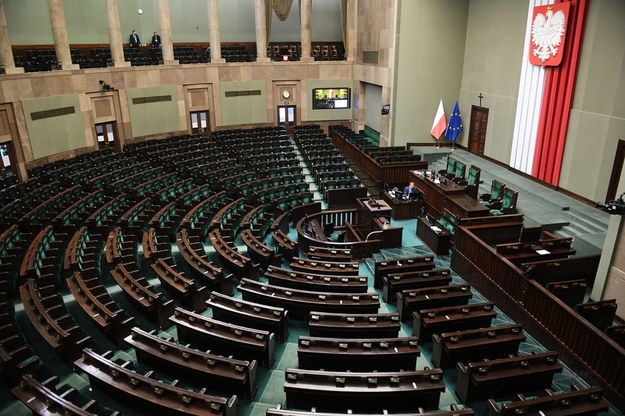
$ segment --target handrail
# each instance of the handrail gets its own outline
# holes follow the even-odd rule
[[[452,257],[452,267],[488,298],[496,301],[499,307],[512,316],[544,344],[551,348],[558,348],[565,363],[594,383],[600,383],[606,390],[606,396],[609,400],[623,403],[625,399],[625,380],[622,376],[625,371],[625,350],[536,282],[525,277],[522,270],[497,253],[467,228],[459,225],[454,236],[454,249]]]
[[[335,229],[343,230],[347,228],[347,223],[354,224],[360,223],[362,214],[360,209],[356,208],[350,208],[352,209],[325,211],[312,214],[299,220],[296,225],[296,229],[298,233],[298,244],[301,251],[308,252],[310,246],[319,247],[326,247],[340,249],[350,249],[352,253],[352,259],[356,260],[371,256],[374,252],[379,251],[381,244],[381,240],[340,242],[323,240],[314,237],[306,233],[303,226],[304,221],[316,219],[322,227],[330,223],[335,223]]]

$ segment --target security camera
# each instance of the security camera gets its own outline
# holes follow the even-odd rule
[[[99,84],[102,85],[102,89],[106,91],[110,91],[115,89],[112,87],[103,80],[99,80]]]
[[[597,208],[601,208],[608,213],[614,215],[625,215],[625,201],[623,200],[624,192],[618,199],[607,202],[608,203],[597,202],[596,205]]]

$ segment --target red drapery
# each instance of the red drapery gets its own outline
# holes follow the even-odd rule
[[[537,178],[557,186],[559,182],[561,168],[569,120],[571,104],[573,99],[578,62],[583,39],[583,32],[588,0],[570,0],[571,5],[567,30],[565,48],[562,62],[560,66],[547,68],[540,120],[537,136],[532,175]]]

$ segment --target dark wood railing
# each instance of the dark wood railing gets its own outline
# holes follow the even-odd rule
[[[355,161],[375,180],[381,184],[386,183],[392,186],[405,186],[409,180],[409,170],[416,170],[427,169],[428,163],[427,161],[396,162],[383,164],[379,163],[369,155],[334,131],[331,131],[331,136],[335,145],[347,156]]]
[[[326,247],[340,249],[350,249],[354,260],[370,257],[374,253],[380,250],[382,246],[382,242],[378,239],[374,239],[367,241],[352,241],[344,242],[328,241],[316,238],[304,232],[303,224],[306,218],[302,218],[297,224],[296,227],[298,234],[298,243],[299,247],[302,252],[308,252],[310,246],[319,247]],[[344,231],[347,229],[346,223],[354,225],[362,223],[363,219],[363,212],[358,209],[350,209],[346,210],[327,211],[314,214],[308,216],[309,221],[317,220],[321,227],[331,223],[335,223],[335,230]]]
[[[525,277],[522,271],[473,234],[469,227],[458,226],[455,233],[451,267],[472,285],[518,323],[522,324],[529,332],[548,348],[557,349],[560,353],[560,359],[591,384],[600,384],[606,391],[606,398],[622,410],[625,406],[625,350],[545,289],[538,283]]]

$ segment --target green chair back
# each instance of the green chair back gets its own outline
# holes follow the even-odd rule
[[[456,162],[454,158],[448,157],[447,162],[446,173],[449,174],[453,174],[456,168]]]
[[[513,207],[515,196],[517,192],[509,188],[505,188],[503,193],[502,204],[502,209],[505,209]]]
[[[500,182],[496,180],[493,180],[491,188],[491,200],[496,200],[501,198],[502,196],[502,191],[504,187],[503,183]]]
[[[475,167],[471,167],[469,170],[467,185],[468,186],[474,186],[478,184],[479,180],[479,171]]]

